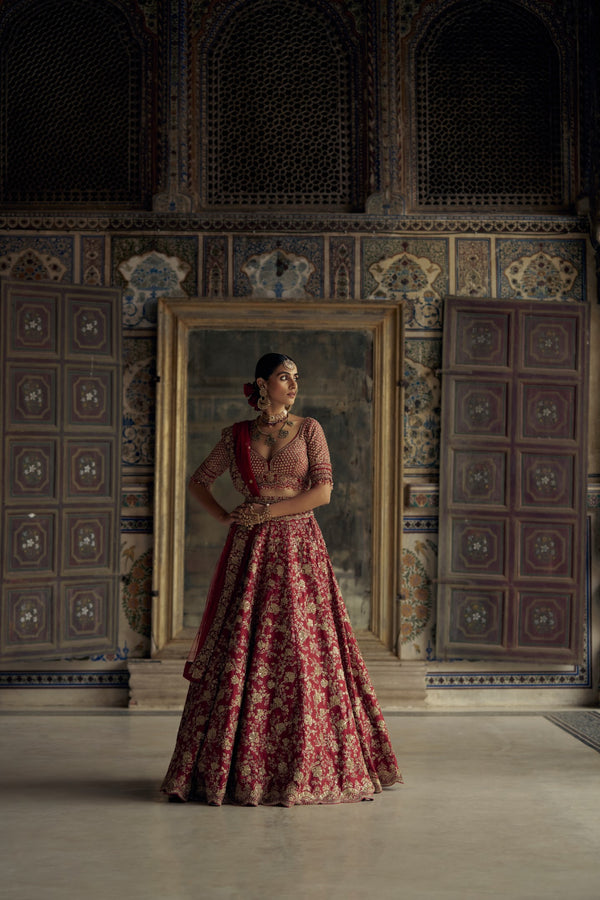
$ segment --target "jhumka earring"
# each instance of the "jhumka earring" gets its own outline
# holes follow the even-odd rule
[[[260,395],[257,404],[258,409],[264,411],[270,407],[270,403],[266,387],[265,385],[261,385],[259,389]]]

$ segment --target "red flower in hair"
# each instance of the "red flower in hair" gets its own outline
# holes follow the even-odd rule
[[[258,405],[257,405],[260,394],[260,392],[256,382],[252,383],[245,383],[243,387],[244,394],[247,398],[248,404],[256,410],[258,409]]]

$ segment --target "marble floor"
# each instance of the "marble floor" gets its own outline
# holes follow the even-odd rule
[[[600,897],[600,754],[540,714],[400,713],[386,716],[406,782],[366,803],[284,809],[170,804],[157,791],[175,739],[179,716],[118,710],[100,713],[5,713],[0,716],[0,897],[4,900],[91,900],[120,897],[130,900],[221,900],[304,900],[368,898],[410,900],[595,900]]]

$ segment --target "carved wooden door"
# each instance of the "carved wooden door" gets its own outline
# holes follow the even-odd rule
[[[0,549],[0,662],[87,654],[115,650],[118,607],[121,415],[120,292],[107,289],[2,281],[0,306],[2,391],[0,407],[3,445],[1,489],[2,539]]]
[[[441,451],[437,651],[442,656],[566,663],[581,661],[584,602],[584,528],[585,524],[588,310],[584,305],[448,298],[445,311]]]

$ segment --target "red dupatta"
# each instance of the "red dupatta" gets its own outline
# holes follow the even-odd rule
[[[234,441],[234,448],[236,464],[245,483],[249,491],[256,497],[260,497],[260,491],[255,481],[251,463],[250,453],[251,445],[251,421],[247,421],[238,422],[233,425],[232,430]]]
[[[191,671],[191,667],[204,643],[213,621],[224,584],[228,559],[238,525],[230,527],[224,548],[221,554],[209,589],[206,605],[199,628],[186,662],[184,670],[184,677],[191,681],[195,680]],[[251,438],[251,423],[248,421],[236,422],[232,427],[234,446],[235,461],[239,471],[250,493],[257,497],[261,495],[255,480],[250,458]]]

